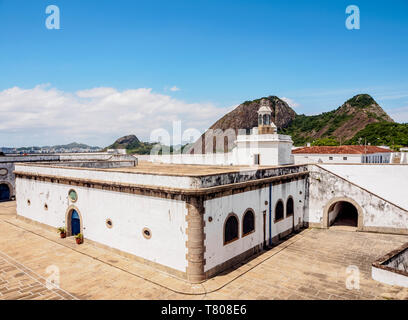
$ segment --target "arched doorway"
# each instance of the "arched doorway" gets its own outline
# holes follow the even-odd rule
[[[67,234],[69,236],[74,236],[80,233],[82,233],[82,222],[81,215],[78,209],[74,208],[71,207],[68,211],[67,216],[66,214]]]
[[[340,201],[331,205],[329,209],[329,226],[339,226],[358,227],[358,210],[354,205],[349,202],[345,201]]]
[[[0,184],[0,201],[6,201],[10,200],[10,190],[8,185],[3,183],[4,184]]]
[[[76,235],[80,233],[80,218],[77,211],[75,210],[73,210],[71,216],[71,231],[72,235]]]
[[[331,199],[324,208],[323,215],[322,227],[327,228],[332,227],[330,226],[348,229],[353,228],[350,230],[357,228],[357,230],[363,230],[363,210],[359,204],[354,200],[350,198],[346,197],[339,197]]]

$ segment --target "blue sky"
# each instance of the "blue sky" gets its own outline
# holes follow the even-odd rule
[[[408,1],[238,1],[210,1],[64,0],[0,0],[0,109],[5,116],[0,122],[0,146],[15,145],[64,143],[79,139],[85,143],[105,145],[122,134],[134,133],[147,140],[155,126],[167,128],[173,119],[184,121],[186,127],[194,127],[202,131],[226,111],[243,101],[273,94],[288,99],[297,113],[314,114],[335,108],[354,95],[362,92],[371,94],[394,119],[401,122],[408,122],[408,40]],[[45,26],[45,8],[52,3],[60,8],[61,30],[48,30]],[[349,30],[345,28],[346,7],[352,4],[360,6],[361,30]],[[67,118],[79,124],[59,128],[62,113],[54,110],[56,104],[65,109]],[[107,115],[106,104],[113,100],[114,111],[110,119],[99,118],[98,110]],[[157,122],[145,119],[155,116],[144,110],[148,104],[156,113],[166,109]],[[123,112],[129,112],[134,121],[120,126],[120,119],[128,120]],[[105,92],[89,96],[89,89],[105,88]],[[128,100],[135,99],[133,107],[120,108]],[[50,117],[52,125],[43,121],[40,117]],[[82,113],[81,108],[87,108],[86,116],[75,115]],[[104,131],[97,129],[98,122],[107,129]],[[83,130],[86,120],[94,123]],[[185,117],[183,108],[189,109],[191,113]],[[69,103],[77,104],[70,113]],[[8,121],[17,115],[21,121]],[[51,105],[43,110],[44,100]],[[154,109],[155,100],[161,106]],[[117,124],[110,127],[108,120]],[[206,116],[199,115],[202,108]]]

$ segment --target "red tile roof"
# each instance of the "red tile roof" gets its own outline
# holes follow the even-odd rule
[[[341,146],[320,146],[304,147],[293,150],[292,151],[293,154],[364,154],[383,153],[387,153],[392,152],[391,150],[375,146],[371,146],[349,145],[345,145]]]

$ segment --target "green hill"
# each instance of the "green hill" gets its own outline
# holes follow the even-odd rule
[[[105,151],[108,149],[126,149],[128,154],[149,154],[154,145],[154,143],[141,142],[135,135],[127,135],[116,140],[113,144],[109,146],[104,149]]]
[[[367,125],[364,129],[360,131],[351,139],[346,142],[348,144],[360,144],[369,143],[372,145],[386,145],[391,146],[395,149],[399,149],[399,147],[404,146],[408,146],[408,123],[402,124],[396,123],[382,122],[374,123]]]
[[[291,135],[296,146],[303,145],[307,142],[313,142],[328,139],[333,143],[333,141],[344,144],[344,142],[351,139],[360,131],[368,125],[372,123],[384,122],[393,123],[393,121],[370,95],[366,94],[359,94],[348,100],[341,106],[334,110],[317,115],[307,116],[303,114],[296,116],[287,128],[280,130],[280,133]]]

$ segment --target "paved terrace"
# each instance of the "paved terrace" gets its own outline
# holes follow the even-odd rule
[[[85,170],[104,171],[128,173],[135,173],[174,176],[199,177],[202,176],[223,174],[235,172],[239,172],[252,171],[258,169],[263,169],[283,167],[285,166],[260,166],[254,167],[241,165],[243,166],[234,165],[228,166],[185,164],[178,164],[156,163],[142,160],[139,161],[137,166],[133,167],[103,168],[81,168]],[[55,163],[51,165],[58,168],[63,168],[70,167],[62,163]],[[37,164],[37,166],[41,166],[50,167],[50,164]]]
[[[278,166],[262,166],[258,167],[244,166],[216,166],[169,164],[142,162],[139,165],[113,168],[84,168],[61,164],[17,164],[14,172],[17,177],[29,178],[52,179],[60,183],[69,182],[69,184],[81,183],[92,184],[106,184],[119,187],[152,189],[157,190],[157,186],[168,192],[175,193],[185,192],[196,193],[200,188],[202,192],[210,192],[215,189],[205,190],[210,188],[221,187],[234,184],[239,188],[239,183],[244,184],[248,183],[255,184],[267,184],[273,181],[303,177],[308,174],[307,166],[298,165]]]
[[[374,260],[408,241],[408,236],[362,233],[336,229],[307,229],[302,231],[271,249],[260,254],[251,260],[199,285],[192,285],[146,266],[87,243],[77,246],[72,238],[60,239],[58,234],[24,222],[16,217],[14,202],[0,203],[0,294],[0,299],[343,299],[408,299],[408,289],[382,284],[371,279],[371,264]],[[348,276],[346,267],[356,265],[360,271],[360,290],[348,290],[345,284]],[[48,266],[57,266],[60,273],[60,289],[54,288],[46,289],[45,282],[50,275],[47,271]]]

